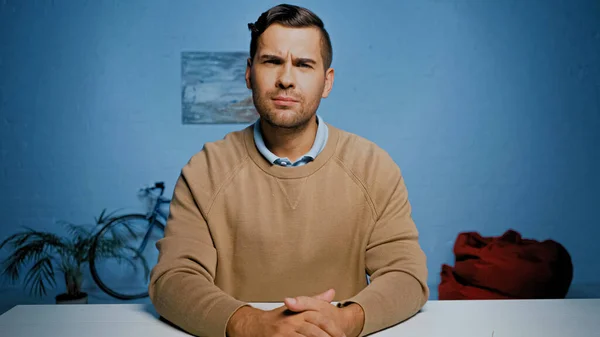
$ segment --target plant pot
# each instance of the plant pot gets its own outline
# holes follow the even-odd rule
[[[88,294],[84,292],[83,292],[78,295],[74,296],[66,293],[60,294],[55,297],[56,303],[57,304],[87,304],[88,302]]]

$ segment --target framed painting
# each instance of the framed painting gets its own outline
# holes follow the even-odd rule
[[[182,101],[182,124],[232,124],[241,123],[248,124],[253,122],[259,117],[253,104],[252,93],[246,86],[245,77],[246,61],[248,57],[248,52],[208,52],[188,51],[181,54],[181,67],[182,85],[181,89]]]

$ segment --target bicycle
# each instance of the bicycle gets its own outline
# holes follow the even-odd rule
[[[96,235],[89,252],[89,264],[91,275],[96,284],[106,293],[115,298],[123,300],[130,300],[148,297],[148,286],[150,269],[147,261],[157,261],[158,251],[155,246],[156,241],[164,236],[165,225],[167,220],[167,214],[161,210],[161,206],[170,203],[170,199],[163,197],[165,187],[163,182],[156,182],[153,187],[145,187],[138,190],[144,198],[152,197],[154,191],[161,190],[148,214],[132,213],[118,216],[112,219],[101,228]],[[102,242],[123,242],[129,250],[133,250],[133,257],[125,258],[121,255],[105,256],[97,256],[98,243],[102,237],[110,240],[102,240]],[[133,267],[133,271],[129,270],[124,271],[120,269],[124,260],[126,261],[128,266]],[[140,264],[144,271],[143,278],[138,272],[140,266],[136,264]]]

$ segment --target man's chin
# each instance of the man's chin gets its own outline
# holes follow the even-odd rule
[[[264,120],[270,125],[275,128],[288,129],[296,129],[301,127],[305,125],[310,121],[310,117],[306,118],[300,118],[295,112],[289,111],[277,111],[277,112],[266,114],[262,116],[263,120]]]
[[[309,123],[311,118],[305,119],[300,119],[294,118],[290,119],[284,118],[277,118],[281,116],[264,116],[263,119],[271,126],[275,128],[290,130],[298,129],[305,127]]]
[[[298,123],[294,122],[272,120],[266,119],[266,122],[271,126],[275,128],[286,129],[297,129],[298,127],[302,125],[302,123]]]

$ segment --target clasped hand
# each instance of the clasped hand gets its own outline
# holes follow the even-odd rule
[[[285,298],[284,306],[268,311],[264,311],[249,307],[240,308],[232,318],[232,324],[227,330],[229,337],[283,337],[291,336],[298,337],[302,336],[311,337],[354,337],[356,328],[351,315],[346,311],[331,304],[336,290],[330,289],[323,293],[312,297],[302,296],[294,298]]]

